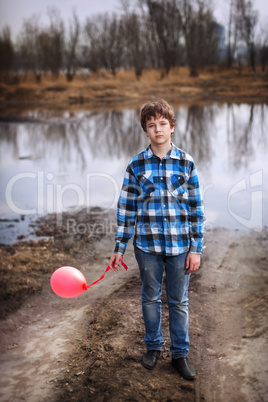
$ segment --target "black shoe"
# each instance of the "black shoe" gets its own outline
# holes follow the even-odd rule
[[[146,354],[142,357],[141,364],[146,368],[151,370],[156,366],[158,359],[160,355],[160,351],[158,350],[148,350]]]
[[[183,357],[176,359],[172,359],[172,364],[175,369],[186,379],[191,380],[195,379],[196,374],[195,370],[191,364],[190,363],[187,357]]]

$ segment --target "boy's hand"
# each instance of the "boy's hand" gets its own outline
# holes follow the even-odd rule
[[[199,269],[200,265],[200,263],[201,259],[200,254],[190,253],[189,252],[186,258],[186,266],[185,266],[187,273],[191,273]]]
[[[121,261],[122,255],[118,253],[114,253],[110,259],[109,264],[110,269],[113,271],[118,271],[121,266],[120,259]]]

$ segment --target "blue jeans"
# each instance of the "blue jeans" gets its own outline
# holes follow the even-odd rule
[[[173,358],[186,357],[189,350],[188,321],[188,289],[190,274],[186,274],[185,267],[187,253],[176,256],[169,256],[146,253],[134,245],[135,256],[139,266],[142,283],[142,309],[145,327],[145,335],[144,340],[147,346],[147,350],[161,350],[163,343],[161,323],[161,301],[162,287],[164,267],[165,267],[165,282],[169,311],[169,324],[171,343],[170,350]]]

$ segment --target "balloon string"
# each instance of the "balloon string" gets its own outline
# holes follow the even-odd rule
[[[91,284],[87,286],[85,284],[85,290],[89,289],[92,286],[98,282],[103,279],[106,273],[107,272],[111,269],[110,268],[108,265],[105,271],[100,278]],[[120,260],[122,265],[125,268],[126,272],[128,268],[127,266],[123,261],[122,256]]]

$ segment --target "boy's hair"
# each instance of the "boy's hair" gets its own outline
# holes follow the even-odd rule
[[[168,104],[164,99],[159,99],[159,100],[147,102],[141,107],[140,114],[140,122],[143,129],[146,133],[146,124],[147,122],[153,115],[156,119],[157,115],[161,116],[165,118],[169,121],[172,128],[175,127],[176,120],[173,107]]]

